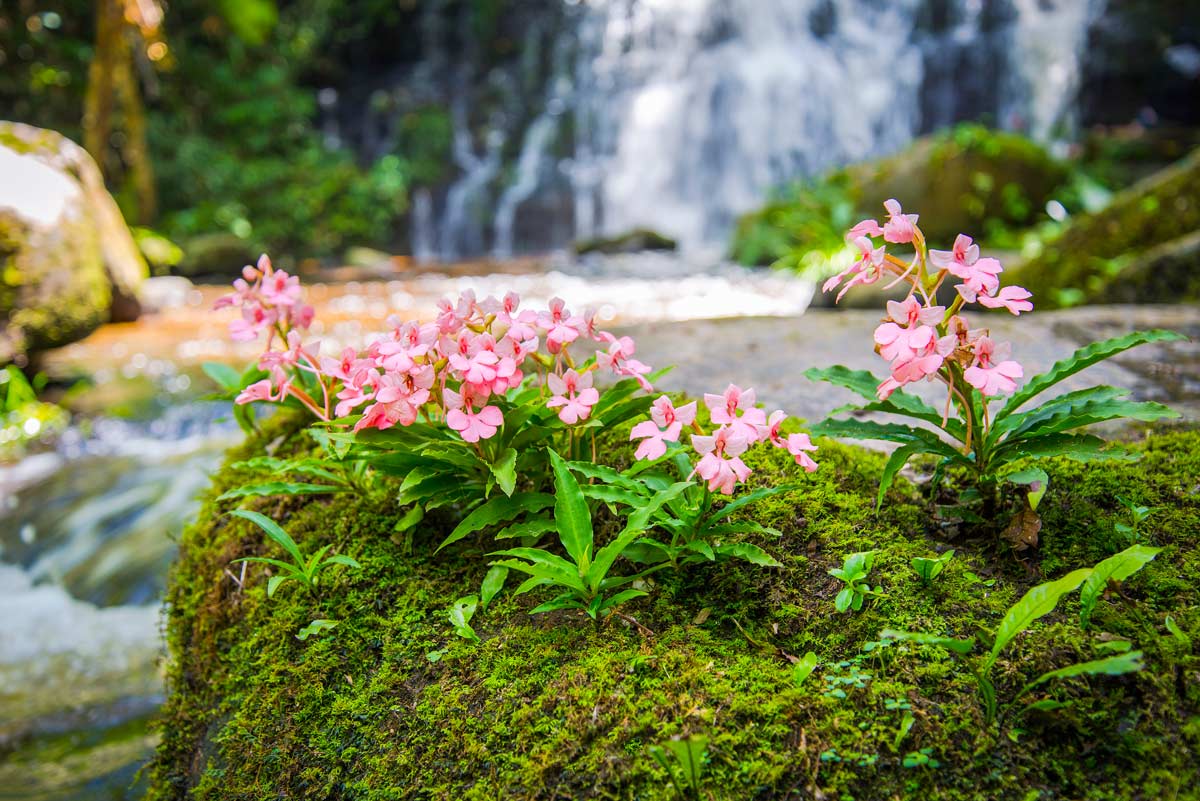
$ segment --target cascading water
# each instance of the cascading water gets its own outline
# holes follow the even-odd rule
[[[498,126],[472,129],[457,115],[454,155],[462,170],[438,203],[438,258],[449,259],[486,252],[506,256],[549,244],[649,227],[679,239],[685,247],[723,243],[736,216],[762,202],[773,186],[838,165],[897,151],[922,132],[963,119],[982,119],[1047,140],[1069,129],[1087,31],[1105,7],[1103,0],[592,0],[585,4],[569,3],[554,49],[569,43],[575,58],[555,58],[551,75],[520,126],[509,113]],[[522,143],[505,151],[504,140]]]

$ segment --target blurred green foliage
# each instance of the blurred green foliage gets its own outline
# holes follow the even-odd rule
[[[157,229],[186,248],[190,237],[225,232],[245,240],[248,248],[315,257],[337,254],[350,245],[392,246],[399,215],[406,211],[410,186],[442,179],[450,144],[451,126],[445,110],[429,105],[401,114],[395,151],[362,165],[349,150],[326,142],[317,125],[317,87],[335,85],[342,73],[332,52],[349,46],[356,31],[361,34],[375,25],[400,26],[413,22],[417,3],[371,2],[350,8],[330,0],[171,0],[164,21],[167,54],[154,63],[142,54],[139,64],[148,113],[149,145],[162,207]],[[20,1],[0,5],[0,105],[7,117],[60,131],[78,141],[93,33],[93,4],[87,0]],[[111,187],[120,204],[130,197],[132,187]]]

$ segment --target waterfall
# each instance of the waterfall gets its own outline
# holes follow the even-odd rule
[[[1087,32],[1107,5],[1104,0],[592,0],[564,5],[562,26],[551,29],[554,63],[543,66],[543,88],[529,96],[532,55],[488,72],[488,82],[507,69],[525,99],[517,112],[507,106],[488,133],[481,133],[481,114],[469,115],[461,75],[453,93],[454,159],[459,171],[437,208],[437,253],[443,259],[489,252],[498,257],[596,235],[613,235],[646,226],[676,238],[686,247],[722,244],[737,216],[761,204],[773,187],[847,163],[893,153],[924,132],[965,119],[980,119],[1048,141],[1069,133]]]

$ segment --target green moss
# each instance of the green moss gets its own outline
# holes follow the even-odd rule
[[[217,799],[281,797],[384,799],[669,799],[674,791],[645,748],[677,734],[703,733],[711,739],[703,787],[711,799],[858,798],[1020,798],[1105,799],[1194,797],[1200,753],[1200,589],[1200,487],[1200,433],[1151,435],[1139,464],[1051,464],[1041,553],[1022,563],[990,541],[952,543],[959,553],[933,585],[922,586],[908,562],[944,549],[913,485],[899,481],[880,514],[873,510],[882,455],[824,442],[821,470],[801,480],[802,489],[763,500],[752,517],[783,532],[779,540],[759,542],[785,563],[781,570],[727,564],[664,576],[651,597],[625,607],[654,637],[612,619],[600,630],[566,613],[529,617],[535,598],[502,596],[473,622],[484,642],[475,646],[454,636],[444,614],[454,599],[475,589],[486,568],[483,537],[434,558],[427,555],[451,521],[426,518],[409,557],[389,536],[402,511],[390,498],[259,499],[254,506],[282,523],[307,550],[328,542],[363,563],[312,599],[291,585],[267,602],[264,575],[252,567],[244,592],[223,572],[232,558],[266,551],[262,538],[247,522],[229,518],[215,495],[250,478],[227,467],[214,477],[213,494],[183,538],[168,597],[169,684],[151,797]],[[1157,508],[1144,536],[1167,550],[1098,608],[1091,630],[1080,631],[1076,599],[1016,641],[994,670],[1002,701],[1040,671],[1096,656],[1096,643],[1109,636],[1127,637],[1146,653],[1147,671],[1133,676],[1066,682],[1043,693],[1070,706],[985,726],[970,677],[945,653],[874,643],[885,626],[967,635],[993,629],[1006,608],[1032,584],[1123,548],[1111,526],[1121,515],[1117,492]],[[826,573],[850,551],[879,550],[870,581],[884,592],[857,615],[832,612],[839,582]],[[292,421],[277,418],[231,459],[274,445],[284,451],[305,446]],[[785,453],[760,450],[751,482],[771,484],[796,475]],[[293,633],[316,616],[343,621],[333,634],[299,643]],[[794,683],[789,656],[815,651],[822,663],[802,686]],[[928,747],[941,768],[904,769],[903,754]],[[916,721],[897,749],[894,744],[906,704]],[[1187,645],[1164,629],[1168,613],[1191,639]],[[624,446],[609,449],[616,463],[630,458]]]

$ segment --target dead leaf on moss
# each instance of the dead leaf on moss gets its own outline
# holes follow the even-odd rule
[[[1021,510],[1011,521],[1001,536],[1012,545],[1014,550],[1020,551],[1037,546],[1042,523],[1040,516],[1030,508],[1026,507]]]

